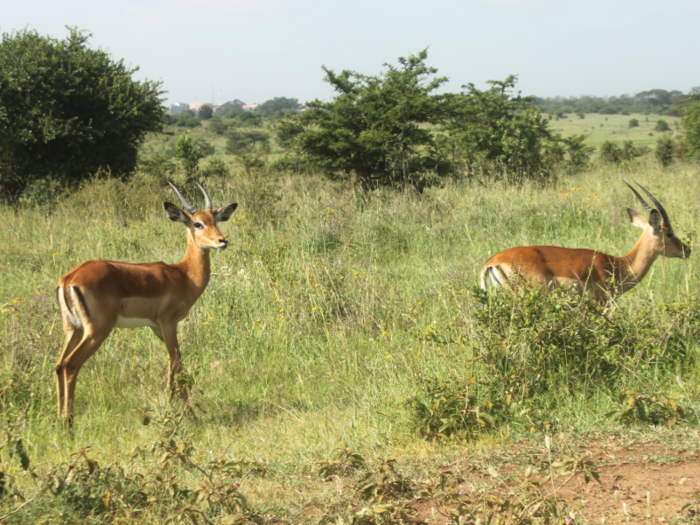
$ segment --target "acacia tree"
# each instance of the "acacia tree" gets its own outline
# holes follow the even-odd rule
[[[17,198],[33,180],[47,178],[69,181],[78,180],[101,169],[108,169],[115,175],[126,174],[134,169],[137,161],[137,149],[147,132],[161,129],[164,113],[160,97],[160,82],[147,81],[137,82],[131,78],[137,68],[127,68],[122,61],[114,61],[106,52],[89,48],[86,43],[90,35],[73,28],[66,39],[59,41],[27,30],[3,35],[0,44],[0,179],[0,194],[10,198]]]
[[[457,156],[463,157],[469,167],[476,168],[484,168],[529,177],[537,177],[548,171],[551,166],[545,155],[545,147],[551,139],[556,139],[549,130],[548,120],[543,117],[539,108],[533,105],[534,97],[523,97],[510,94],[517,80],[517,76],[511,75],[503,81],[489,81],[491,87],[484,91],[479,90],[471,83],[462,87],[466,90],[459,94],[452,94],[447,97],[448,116],[444,126],[457,149]]]
[[[280,123],[278,127],[279,135],[284,137],[287,143],[297,147],[303,155],[322,167],[330,174],[353,174],[365,188],[411,182],[416,174],[442,167],[434,135],[425,125],[439,123],[443,113],[443,97],[433,92],[446,81],[446,77],[434,77],[437,70],[426,65],[427,51],[423,50],[418,55],[398,58],[399,66],[385,64],[386,71],[378,76],[369,76],[345,70],[338,74],[324,67],[325,81],[332,85],[337,94],[332,102],[313,101],[306,104],[308,109],[299,115]]]

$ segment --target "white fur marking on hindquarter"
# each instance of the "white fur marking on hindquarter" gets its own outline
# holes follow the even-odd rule
[[[497,270],[500,271],[500,268],[495,267],[493,266],[489,266],[488,271],[488,275],[492,283],[495,287],[503,286],[503,284],[498,278],[496,274]]]
[[[82,328],[81,318],[68,305],[66,301],[64,286],[59,286],[57,294],[59,305],[64,321],[67,321],[74,329],[78,329]],[[71,294],[71,301],[75,300],[74,294],[72,292],[72,287],[69,287]]]

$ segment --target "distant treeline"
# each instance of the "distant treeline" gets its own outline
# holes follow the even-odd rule
[[[533,104],[540,107],[544,113],[560,116],[564,114],[579,113],[620,114],[624,115],[635,113],[664,115],[681,117],[685,108],[694,101],[691,95],[696,95],[700,93],[700,87],[694,87],[686,94],[677,90],[669,91],[661,89],[654,89],[638,93],[634,96],[626,95],[615,97],[600,97],[592,96],[570,97],[551,97],[545,98],[535,97]]]
[[[165,115],[164,120],[165,124],[192,128],[201,125],[202,120],[214,120],[213,128],[223,130],[227,127],[242,125],[249,127],[255,127],[261,125],[263,119],[277,119],[284,118],[299,111],[302,107],[297,98],[276,97],[268,100],[251,110],[244,110],[245,102],[237,99],[226,102],[215,109],[208,105],[202,106],[198,111],[188,110],[176,115]],[[221,119],[228,119],[222,126]]]

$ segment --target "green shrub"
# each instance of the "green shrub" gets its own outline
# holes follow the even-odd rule
[[[660,164],[664,167],[669,166],[673,161],[676,155],[676,145],[673,139],[669,137],[663,137],[657,140],[657,144],[655,150],[655,155]]]

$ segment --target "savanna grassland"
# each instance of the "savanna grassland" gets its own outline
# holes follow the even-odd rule
[[[671,116],[648,115],[642,114],[618,115],[606,115],[594,113],[584,115],[583,120],[575,114],[569,114],[562,118],[555,118],[550,121],[551,128],[565,136],[584,134],[587,138],[585,144],[599,148],[605,140],[618,142],[631,140],[636,147],[645,146],[653,149],[659,137],[677,137],[680,133],[680,118]],[[655,130],[658,120],[667,121],[671,131],[662,132]],[[637,119],[638,126],[631,128],[629,124],[632,119]]]
[[[628,463],[664,466],[696,458],[699,402],[700,266],[696,253],[686,260],[660,258],[640,286],[605,308],[567,292],[546,294],[525,287],[516,294],[482,294],[478,289],[478,273],[488,256],[511,246],[533,244],[596,248],[617,255],[629,252],[641,232],[630,224],[625,208],[642,209],[622,180],[641,182],[664,204],[680,237],[692,244],[699,229],[700,166],[680,163],[663,170],[648,156],[623,168],[602,166],[540,184],[509,185],[459,179],[423,192],[384,190],[369,193],[315,176],[233,171],[229,177],[204,180],[216,207],[238,201],[238,211],[219,228],[230,238],[230,249],[212,254],[212,282],[178,329],[192,402],[185,409],[165,393],[167,351],[148,329],[116,330],[81,370],[76,393],[76,423],[71,433],[57,422],[54,365],[64,339],[54,293],[57,280],[76,264],[89,259],[178,262],[185,254],[185,227],[167,220],[162,201],[178,201],[159,178],[141,173],[127,183],[97,179],[40,207],[0,207],[0,454],[0,517],[11,523],[496,523],[558,523],[573,516],[577,523],[631,522],[645,513],[677,524],[693,521],[692,490],[700,491],[697,476],[682,484],[683,494],[669,503],[650,488],[643,503],[625,492],[613,496],[615,477],[602,477],[610,513],[601,515],[593,497],[581,498],[585,478],[594,478],[617,459],[639,451]],[[194,203],[201,203],[199,194],[176,173],[173,180]],[[556,487],[573,478],[567,497]]]

